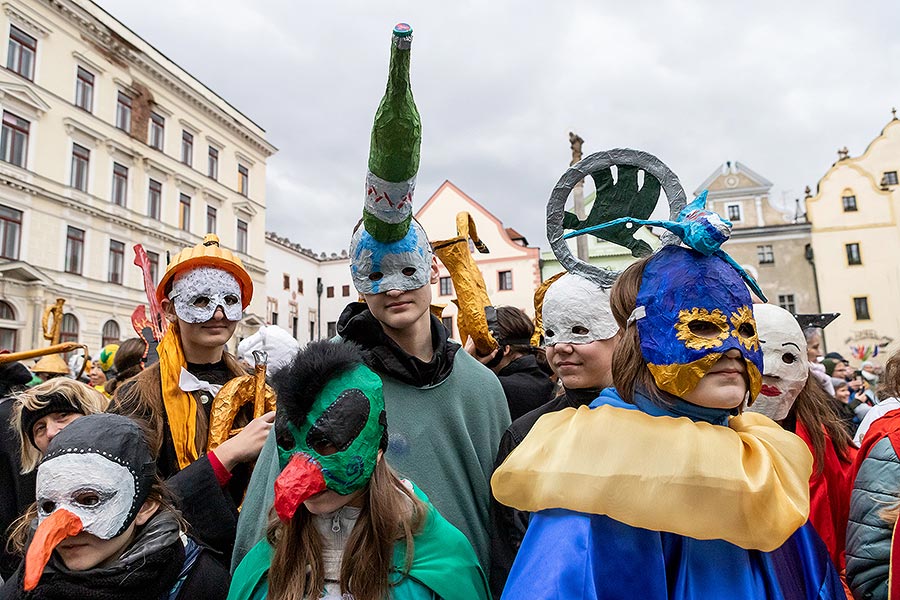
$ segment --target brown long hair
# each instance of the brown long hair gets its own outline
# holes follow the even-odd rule
[[[879,399],[883,399],[891,397],[900,398],[900,351],[896,351],[886,362],[877,390]]]
[[[624,270],[617,279],[610,292],[610,308],[622,334],[612,358],[611,365],[614,386],[624,401],[632,402],[636,387],[649,397],[651,401],[662,406],[668,406],[670,402],[656,384],[640,349],[640,341],[636,324],[627,322],[636,306],[638,294],[646,265],[651,257],[647,257],[634,263]]]
[[[821,473],[824,467],[826,435],[831,439],[835,450],[839,458],[844,461],[848,460],[848,449],[851,442],[850,436],[840,421],[832,404],[834,401],[811,374],[797,397],[791,410],[798,423],[802,423],[808,434],[812,443],[817,473]]]
[[[393,567],[394,544],[399,540],[405,540],[406,560],[404,570],[408,572],[413,559],[413,536],[421,530],[427,515],[427,508],[400,480],[384,460],[380,460],[362,497],[363,501],[361,512],[343,551],[339,580],[342,594],[351,594],[357,600],[382,600],[387,597],[390,586],[389,575]],[[268,597],[274,600],[302,600],[319,597],[324,590],[325,580],[321,537],[312,522],[313,517],[302,504],[290,523],[282,523],[274,511],[270,512],[267,539],[275,552],[268,572],[269,584]]]

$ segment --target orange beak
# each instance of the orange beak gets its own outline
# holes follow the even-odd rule
[[[275,481],[274,486],[275,497],[274,506],[281,521],[287,523],[292,519],[299,505],[312,496],[326,489],[324,478],[320,466],[311,460],[309,456],[299,453],[293,456]]]
[[[32,540],[25,558],[24,591],[31,591],[36,587],[54,549],[62,540],[76,535],[83,530],[83,525],[79,517],[64,509],[58,509],[40,523]]]

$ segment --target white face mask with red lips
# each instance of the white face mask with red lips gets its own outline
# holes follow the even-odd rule
[[[753,311],[757,326],[758,336],[763,353],[764,367],[761,393],[748,411],[764,414],[777,422],[786,417],[807,380],[809,373],[809,363],[807,357],[807,346],[804,334],[798,323],[791,313],[777,306],[769,304],[753,304]]]

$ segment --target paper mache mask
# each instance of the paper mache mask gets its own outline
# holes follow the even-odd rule
[[[760,394],[753,405],[749,410],[763,414],[778,422],[786,417],[807,380],[809,373],[806,338],[798,322],[791,313],[777,306],[769,304],[755,304],[753,308],[764,365]]]
[[[140,427],[128,417],[106,413],[83,416],[72,422],[51,441],[46,455],[37,469],[36,494],[38,526],[26,555],[26,589],[33,589],[56,546],[62,541],[83,531],[104,540],[115,538],[125,532],[146,500],[156,476],[156,466]]]
[[[275,483],[275,508],[283,522],[289,521],[302,502],[327,488],[344,496],[364,487],[370,479],[377,463],[379,450],[386,448],[386,417],[381,378],[363,364],[360,350],[351,343],[318,342],[310,344],[298,354],[292,365],[280,372],[275,382],[278,393],[278,405],[275,427],[281,473]]]
[[[560,343],[585,344],[613,337],[619,330],[610,307],[609,290],[579,275],[566,274],[556,281],[546,290],[541,311],[545,345],[550,346]]]
[[[661,249],[647,262],[637,299],[637,307],[628,322],[636,321],[642,354],[659,388],[680,398],[694,389],[702,378],[727,351],[735,348],[741,352],[747,368],[751,401],[760,391],[763,361],[753,315],[751,297],[739,273],[728,263],[717,256],[705,256],[693,250],[672,245]]]
[[[377,240],[362,225],[357,229],[352,238],[350,248],[350,269],[355,288],[362,294],[376,294],[392,290],[407,291],[417,289],[429,284],[432,264],[432,250],[426,234],[419,223],[412,219],[408,232],[399,240],[387,243]]]
[[[213,267],[204,266],[192,269],[176,276],[168,297],[173,301],[177,316],[182,320],[189,323],[203,323],[212,319],[218,307],[223,309],[226,319],[230,321],[240,321],[242,316],[241,288],[236,278],[227,271]]]

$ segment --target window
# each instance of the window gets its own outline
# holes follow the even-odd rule
[[[244,196],[248,196],[249,192],[249,171],[247,167],[239,164],[238,167],[238,192]]]
[[[278,303],[277,299],[271,297],[267,297],[267,306],[266,311],[268,324],[274,324],[277,319]]]
[[[124,243],[113,240],[110,241],[109,257],[108,282],[121,285],[123,282],[123,274],[125,247]]]
[[[184,129],[182,133],[181,156],[181,162],[188,166],[192,166],[193,144],[193,135]]]
[[[442,317],[441,321],[446,330],[452,335],[453,329],[453,319],[452,315],[447,317]]]
[[[151,218],[159,220],[160,218],[162,195],[162,184],[154,179],[149,179],[148,198],[148,214]]]
[[[179,215],[179,228],[185,231],[190,231],[191,198],[185,194],[181,193],[179,203],[180,208]]]
[[[328,286],[326,289],[326,297],[329,298],[333,298],[335,294],[335,291],[333,286]]]
[[[298,278],[297,283],[297,292],[302,295],[304,292],[304,285],[303,280]]]
[[[726,206],[727,215],[727,219],[733,222],[742,222],[742,208],[740,204],[730,204]]]
[[[499,290],[513,290],[512,279],[512,271],[500,271],[498,274],[498,286]]]
[[[208,151],[208,176],[213,179],[217,179],[218,175],[218,151],[214,146],[209,146]]]
[[[271,325],[278,325],[278,312],[272,312],[271,315]]]
[[[88,112],[92,112],[92,108],[94,84],[94,75],[85,69],[79,66],[77,69],[76,79],[75,102],[76,106]]]
[[[0,153],[3,161],[25,168],[26,164],[27,146],[30,126],[29,122],[11,113],[4,111],[3,115],[2,134],[0,134]]]
[[[898,176],[897,171],[888,171],[883,173],[882,186],[893,185],[898,185]]]
[[[290,288],[290,275],[286,274],[283,274],[283,289],[285,290],[289,290]]]
[[[151,278],[154,283],[158,282],[159,266],[159,261],[160,257],[158,253],[150,251],[146,251],[147,255],[149,264]]]
[[[868,305],[868,297],[855,297],[853,298],[856,317],[857,320],[870,320],[870,317]]]
[[[439,296],[445,296],[452,295],[453,291],[452,279],[448,276],[444,277],[440,277],[439,282]]]
[[[0,349],[8,350],[13,352],[17,350],[17,330],[13,328],[0,327]],[[0,320],[16,321],[15,312],[11,305],[4,301],[0,300]]]
[[[330,339],[337,335],[336,326],[336,321],[327,322],[327,337]]]
[[[349,297],[350,295],[350,286],[348,285],[343,285],[342,288],[342,296],[345,297]]]
[[[774,256],[773,249],[771,245],[758,245],[757,248],[758,260],[759,264],[774,264]]]
[[[23,76],[30,80],[34,79],[34,68],[36,52],[37,40],[16,27],[11,25],[9,38],[8,49],[7,68]]]
[[[128,172],[128,168],[118,163],[114,163],[112,189],[112,195],[111,200],[113,204],[124,207],[127,202]]]
[[[82,270],[84,243],[85,238],[84,231],[68,225],[67,232],[66,250],[65,261],[65,272],[81,275]]]
[[[109,344],[119,343],[120,337],[120,328],[117,322],[113,320],[109,320],[103,325],[102,332],[102,337],[101,346],[104,347]]]
[[[847,195],[842,197],[843,211],[847,212],[858,211],[855,195]]]
[[[22,218],[22,212],[5,206],[0,205],[0,258],[18,260],[21,234]]]
[[[848,265],[860,265],[862,264],[860,252],[859,245],[858,243],[853,243],[849,244],[846,244],[845,247],[847,258]]]
[[[785,310],[793,314],[796,312],[795,298],[794,294],[786,294],[782,295],[778,295],[778,305]]]
[[[116,118],[116,127],[126,132],[130,133],[131,127],[132,103],[132,98],[123,92],[119,91],[117,99]]]
[[[292,317],[292,335],[296,340],[298,336],[299,322],[299,318],[295,315],[293,316]]]
[[[78,342],[79,334],[79,323],[77,317],[69,312],[68,314],[64,314],[60,328],[60,343],[71,342]]]
[[[88,173],[90,158],[90,151],[86,148],[78,144],[73,144],[71,172],[71,178],[70,185],[75,188],[83,192],[87,192],[88,186]]]
[[[150,122],[150,145],[151,147],[161,151],[164,149],[165,126],[165,118],[157,113],[151,111]]]
[[[309,323],[309,340],[311,341],[315,339],[316,326],[316,322],[312,319]]]
[[[238,218],[237,223],[237,250],[242,253],[248,253],[248,223]]]
[[[217,210],[215,207],[209,205],[207,206],[206,223],[206,233],[216,233],[217,225]]]

